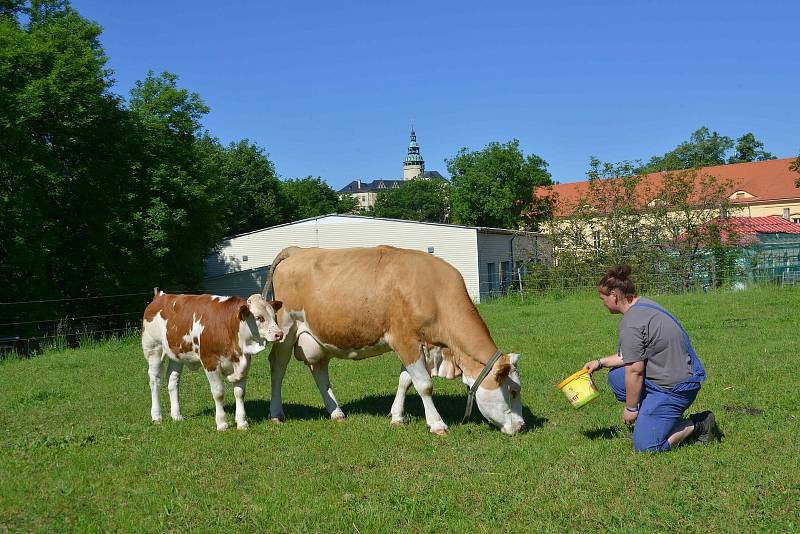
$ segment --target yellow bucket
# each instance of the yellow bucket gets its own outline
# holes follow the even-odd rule
[[[570,376],[560,383],[558,387],[566,396],[574,408],[579,408],[595,399],[599,396],[599,391],[587,369],[584,368]]]

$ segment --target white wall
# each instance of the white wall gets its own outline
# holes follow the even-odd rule
[[[326,216],[320,218],[307,220],[232,237],[223,242],[219,254],[211,254],[206,260],[206,287],[222,288],[228,284],[226,280],[214,278],[225,274],[267,266],[282,249],[288,246],[317,247],[336,249],[360,246],[390,245],[404,248],[428,251],[428,247],[433,247],[433,254],[449,262],[462,274],[471,297],[477,301],[479,297],[479,285],[477,251],[477,233],[475,228],[348,216]],[[242,260],[247,255],[247,261]]]

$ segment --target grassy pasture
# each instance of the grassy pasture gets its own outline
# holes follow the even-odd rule
[[[391,354],[357,363],[338,361],[331,364],[332,385],[348,417],[340,424],[327,419],[311,375],[300,362],[292,360],[283,389],[288,422],[280,426],[269,422],[269,377],[266,356],[257,356],[247,389],[250,431],[216,432],[207,380],[201,372],[184,371],[182,389],[183,422],[170,422],[166,389],[161,398],[166,422],[157,427],[150,423],[146,366],[136,338],[105,342],[75,350],[51,351],[30,360],[10,360],[0,364],[0,531],[345,531],[349,532],[422,531],[558,531],[575,530],[676,531],[797,531],[800,527],[800,404],[798,290],[763,289],[744,292],[654,297],[684,321],[710,376],[692,410],[714,409],[726,437],[722,443],[652,455],[635,454],[618,405],[598,372],[602,398],[580,410],[573,410],[555,385],[587,360],[614,352],[617,317],[607,314],[594,294],[488,303],[479,308],[502,349],[520,352],[525,417],[531,430],[515,437],[504,436],[475,414],[471,423],[459,425],[465,402],[464,388],[459,382],[436,380],[433,399],[451,429],[446,438],[428,434],[418,396],[408,396],[409,424],[393,429],[387,416],[394,394],[399,363]],[[226,389],[226,405],[232,422],[232,390]]]

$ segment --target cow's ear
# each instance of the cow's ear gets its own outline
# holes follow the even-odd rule
[[[283,305],[282,301],[270,301],[269,303],[273,310],[277,312]]]
[[[505,362],[503,363],[498,363],[497,369],[495,372],[495,378],[498,383],[502,384],[509,375],[511,371],[512,367],[510,363]]]
[[[251,314],[248,304],[242,304],[239,309],[238,314],[239,320],[242,321],[246,320]]]

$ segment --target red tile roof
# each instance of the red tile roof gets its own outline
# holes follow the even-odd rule
[[[722,183],[731,181],[730,195],[738,191],[744,191],[753,197],[731,199],[734,204],[747,204],[755,202],[786,199],[800,199],[800,190],[793,185],[800,175],[789,168],[796,158],[785,158],[773,160],[713,166],[700,168],[696,176],[698,181],[703,177],[712,176]],[[543,197],[555,194],[557,199],[556,214],[560,216],[569,215],[579,199],[589,193],[588,181],[560,184],[544,188],[537,188],[536,196]],[[657,188],[662,184],[665,172],[642,175],[642,183]]]
[[[727,220],[731,227],[737,234],[744,235],[748,235],[762,233],[771,233],[800,234],[800,224],[797,224],[778,216],[764,216],[762,217],[730,217]]]

